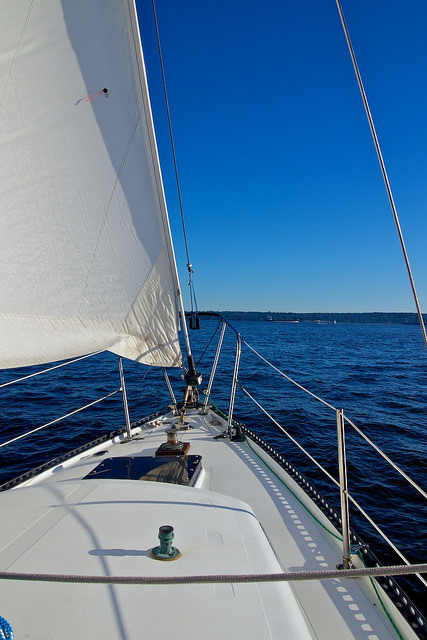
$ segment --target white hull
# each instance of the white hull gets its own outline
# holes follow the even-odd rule
[[[248,438],[243,443],[216,438],[227,425],[217,414],[200,415],[200,409],[190,409],[185,419],[192,428],[179,432],[179,440],[190,443],[189,454],[202,456],[202,469],[193,486],[103,477],[102,467],[98,477],[82,479],[101,463],[111,458],[152,457],[165,438],[165,430],[178,421],[171,413],[135,430],[131,442],[119,437],[88,451],[1,495],[2,513],[8,515],[1,530],[1,571],[37,574],[138,577],[224,575],[333,570],[342,558],[339,532],[285,470]],[[348,640],[356,638],[373,640],[399,637],[390,620],[395,614],[403,638],[417,637],[384,594],[379,600],[369,578],[350,580],[336,578],[326,580],[245,584],[225,582],[220,584],[136,585],[68,584],[1,580],[0,584],[2,609],[14,629],[16,638],[125,638],[164,638],[173,633],[176,638],[225,637]],[[167,524],[174,526],[175,544],[183,555],[174,562],[160,562],[150,557],[150,550],[158,544],[158,527]]]

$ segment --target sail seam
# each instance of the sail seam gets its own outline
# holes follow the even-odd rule
[[[8,75],[5,85],[2,97],[0,103],[0,112],[2,111],[5,99],[8,89],[19,54],[22,48],[24,37],[26,33],[30,18],[34,8],[35,0],[32,0],[30,7],[27,14],[21,35]]]
[[[95,260],[98,250],[101,238],[106,227],[106,222],[109,214],[112,201],[116,193],[119,180],[122,172],[138,127],[138,125],[141,119],[141,114],[139,113],[134,127],[126,147],[118,170],[116,173],[116,177],[112,187],[109,199],[105,209],[103,220],[99,232],[95,247],[93,252],[91,265],[89,269],[78,312],[80,315],[85,299],[85,295],[88,289],[89,281],[94,269]]]

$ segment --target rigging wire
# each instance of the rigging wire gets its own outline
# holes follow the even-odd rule
[[[57,423],[82,411],[99,403],[117,393],[122,390],[119,388],[109,393],[102,397],[64,415],[47,423],[18,436],[11,439],[0,444],[0,449],[14,442],[39,431],[45,428]]]
[[[79,361],[93,356],[102,353],[102,350],[97,352],[91,353],[77,358],[70,361],[63,362],[59,364],[43,370],[18,378],[2,384],[0,384],[0,389],[11,385],[28,379],[51,371],[74,363]]]
[[[180,185],[175,148],[170,111],[167,91],[165,74],[160,40],[160,36],[155,5],[155,0],[152,0],[152,6],[154,18],[159,58],[161,69],[163,87],[168,123],[174,167],[175,177],[176,182],[183,233],[187,260],[187,267],[189,278],[189,282],[191,306],[191,311],[197,312],[197,304],[192,277],[194,272],[192,266],[189,255],[189,250],[185,223]]]
[[[427,335],[423,317],[408,256],[398,215],[381,149],[371,112],[356,58],[341,5],[340,0],[335,0],[341,21],[358,84],[370,128],[377,155],[382,173],[394,220],[402,250],[409,279],[425,344],[427,349]]]
[[[213,340],[218,331],[221,324],[221,322],[220,320],[215,330],[205,348],[196,365],[197,368],[200,364],[206,352]]]

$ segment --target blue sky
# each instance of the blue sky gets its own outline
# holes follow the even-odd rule
[[[259,310],[304,312],[411,311],[415,309],[395,227],[334,0],[245,0],[156,0],[187,230],[198,305],[201,310]],[[427,313],[427,137],[426,110],[427,46],[427,5],[425,0],[341,0],[379,135],[423,311]],[[137,0],[161,162],[183,291],[187,290],[186,264],[151,12],[151,0]]]

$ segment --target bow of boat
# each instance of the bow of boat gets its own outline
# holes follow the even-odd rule
[[[16,622],[16,636],[36,638],[72,638],[83,629],[87,636],[131,638],[143,631],[145,637],[162,637],[173,633],[190,638],[240,635],[249,638],[337,639],[366,638],[372,640],[398,637],[392,618],[384,615],[385,595],[381,601],[369,578],[266,582],[262,577],[246,584],[245,578],[289,572],[316,572],[335,569],[340,560],[340,533],[291,476],[249,437],[234,441],[221,437],[227,425],[216,413],[190,409],[185,416],[186,427],[178,432],[178,444],[187,452],[173,455],[164,446],[167,432],[181,422],[171,412],[132,431],[132,440],[121,436],[96,446],[1,494],[2,512],[9,514],[1,531],[1,570],[31,578],[1,581],[3,607]],[[174,529],[173,548],[179,549],[180,557],[166,562],[153,558],[151,550],[159,545],[158,531],[165,524]],[[417,637],[402,618],[406,638]],[[149,584],[154,579],[164,584]]]

